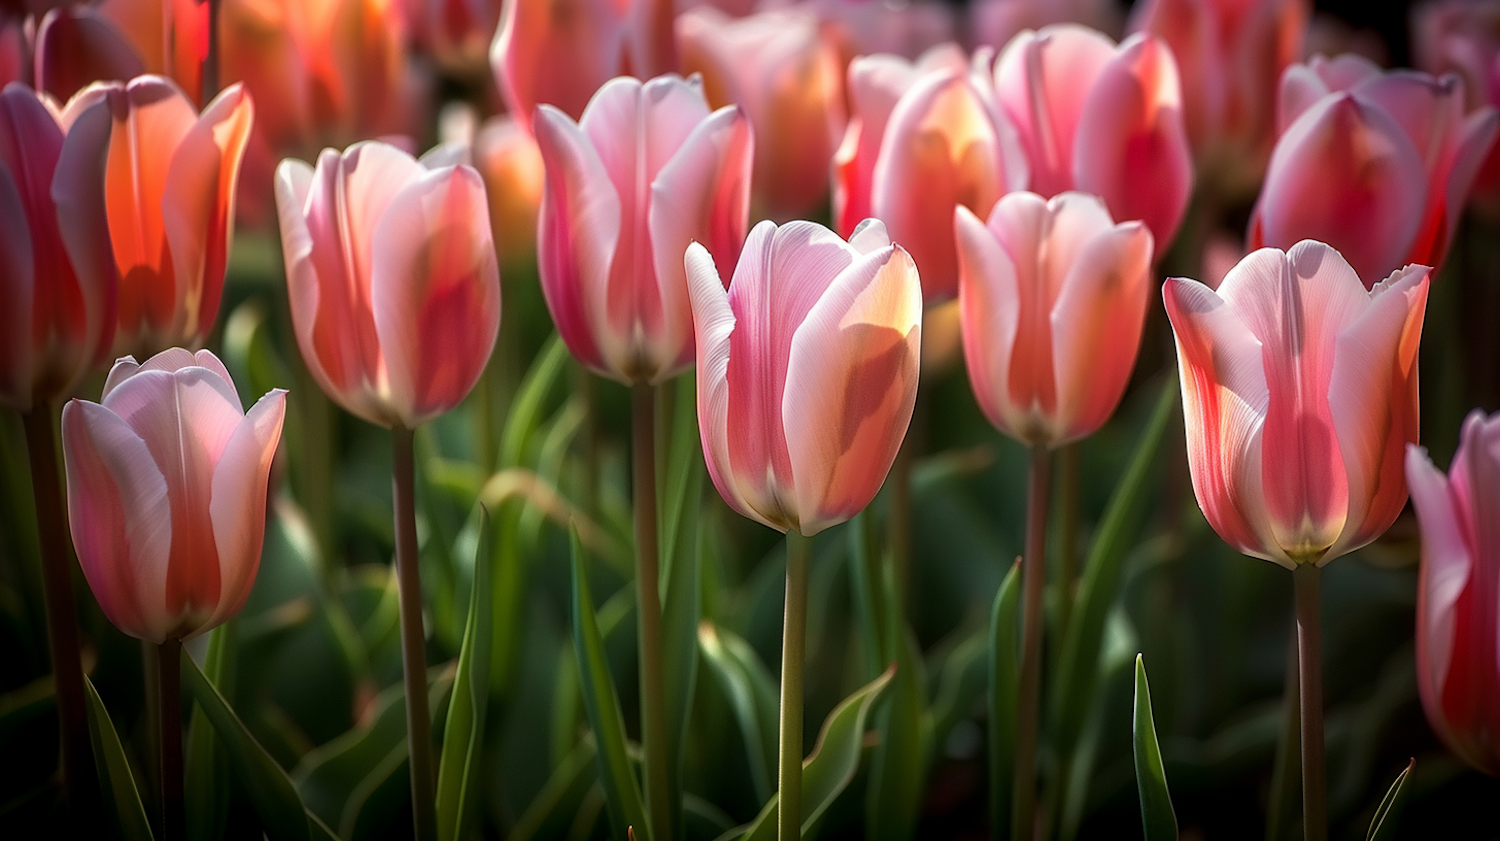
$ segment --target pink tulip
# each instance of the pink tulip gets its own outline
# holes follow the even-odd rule
[[[126,83],[96,84],[80,92],[65,108],[62,122],[71,124],[78,112],[102,100],[112,116],[105,182],[105,198],[110,237],[119,278],[117,329],[114,338],[114,354],[155,351],[173,345],[194,345],[205,337],[216,319],[233,232],[234,206],[241,160],[255,115],[250,97],[237,84],[224,91],[200,113],[172,80],[145,75]]]
[[[952,208],[960,205],[985,215],[1003,193],[1026,186],[1027,162],[1013,129],[994,107],[987,51],[975,57],[972,65],[956,47],[949,45],[929,51],[915,65],[897,57],[880,55],[858,58],[850,65],[848,87],[854,115],[834,162],[834,213],[837,229],[847,236],[864,217],[882,218],[894,238],[905,244],[918,264],[927,300],[943,300],[957,292],[957,266],[951,222]]]
[[[692,364],[693,328],[681,258],[691,240],[707,242],[725,270],[735,264],[746,229],[753,141],[748,121],[737,106],[710,112],[698,80],[665,75],[644,83],[630,77],[615,78],[598,91],[577,125],[556,107],[540,106],[533,126],[547,172],[538,239],[540,281],[555,323],[573,354],[589,369],[625,383],[660,383]]]
[[[975,0],[969,4],[969,33],[972,47],[988,46],[1000,50],[1024,30],[1038,30],[1046,26],[1058,24],[1078,24],[1107,33],[1119,33],[1121,24],[1121,16],[1118,4],[1112,0]]]
[[[379,426],[411,428],[452,408],[467,395],[484,369],[496,339],[500,313],[499,277],[483,183],[476,171],[467,165],[431,167],[388,144],[367,140],[342,153],[329,149],[320,154],[315,168],[299,160],[284,160],[276,172],[276,194],[293,324],[304,361],[324,392],[348,411]]]
[[[127,81],[145,73],[170,76],[196,104],[201,98],[203,62],[208,52],[208,4],[199,0],[105,0],[99,3],[61,6],[46,13],[36,31],[35,76],[38,88],[64,100],[95,81]]]
[[[1001,106],[1018,131],[1030,162],[1030,189],[1046,197],[1071,189],[1101,196],[1114,219],[1144,221],[1161,249],[1171,242],[1182,219],[1192,188],[1192,167],[1182,115],[1181,87],[1171,49],[1158,38],[1135,34],[1118,46],[1107,36],[1079,25],[1054,25],[1035,32],[1022,32],[1007,46],[996,64],[996,88]]]
[[[1411,444],[1406,455],[1406,475],[1421,529],[1422,559],[1418,589],[1416,640],[1418,688],[1429,722],[1448,747],[1466,763],[1487,774],[1500,777],[1500,623],[1500,485],[1500,414],[1487,418],[1476,409],[1465,422],[1460,446],[1446,477],[1433,464],[1424,449]]]
[[[118,361],[108,376],[100,403],[71,400],[61,413],[71,533],[82,570],[103,612],[122,632],[154,643],[199,636],[237,614],[252,588],[261,555],[269,468],[279,440],[285,409],[285,391],[273,389],[245,413],[229,373],[212,353],[174,348],[155,355],[142,366],[129,356]]]
[[[108,110],[101,104],[79,112],[66,134],[46,98],[15,82],[0,92],[0,266],[0,403],[27,413],[36,404],[66,394],[89,369],[105,360],[115,327],[116,270],[109,249],[109,232],[105,212],[103,171],[110,126]]]
[[[810,535],[850,518],[869,503],[885,479],[910,422],[918,380],[922,303],[918,273],[908,253],[890,242],[881,223],[873,219],[858,228],[847,243],[828,229],[810,222],[760,223],[750,233],[726,294],[713,258],[701,244],[690,245],[685,258],[697,341],[698,413],[702,442],[710,475],[726,502],[743,515],[776,529]]]
[[[707,98],[715,108],[738,103],[749,118],[755,134],[753,198],[770,216],[781,218],[811,213],[827,194],[829,165],[844,129],[842,69],[837,49],[821,35],[817,17],[807,9],[773,10],[734,20],[711,7],[698,7],[678,17],[676,30],[684,73],[701,73]]]
[[[1029,192],[1012,192],[997,202],[986,224],[962,204],[955,209],[955,229],[958,248],[960,306],[965,357],[974,394],[991,423],[1024,443],[1054,447],[1092,434],[1112,415],[1128,382],[1139,347],[1152,280],[1152,235],[1139,220],[1116,225],[1100,198],[1068,191],[1048,200]]]
[[[1417,440],[1418,411],[1416,359],[1431,270],[1411,265],[1367,289],[1340,253],[1322,243],[1303,241],[1285,253],[1270,247],[1253,252],[1229,273],[1216,292],[1194,280],[1170,278],[1164,289],[1165,305],[1176,335],[1191,472],[1199,506],[1220,536],[1239,551],[1293,568],[1298,564],[1322,564],[1369,543],[1390,525],[1407,500],[1401,465],[1406,445]]]
[[[1275,139],[1273,121],[1278,83],[1284,69],[1301,57],[1302,43],[1310,15],[1307,0],[1151,0],[1138,6],[1131,28],[1160,37],[1170,48],[1181,70],[1183,113],[1187,132],[1200,172],[1212,178],[1230,194],[1253,191],[1259,183]]]
[[[1500,5],[1472,0],[1437,0],[1417,7],[1412,17],[1414,63],[1417,67],[1435,75],[1455,73],[1463,80],[1467,109],[1471,111],[1487,106],[1500,106]],[[1492,208],[1500,202],[1500,143],[1491,148],[1473,184],[1473,196]]]
[[[886,0],[805,0],[800,5],[817,15],[828,35],[837,46],[845,67],[856,57],[877,54],[890,54],[913,58],[934,47],[956,38],[956,16],[952,6],[942,0],[913,0],[899,3]]]

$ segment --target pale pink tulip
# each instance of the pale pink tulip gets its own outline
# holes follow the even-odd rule
[[[699,243],[689,247],[685,259],[697,340],[698,414],[701,438],[710,476],[726,502],[741,514],[776,529],[810,535],[850,518],[869,503],[885,479],[910,422],[918,381],[922,302],[916,267],[905,250],[891,244],[880,222],[871,220],[858,228],[847,243],[822,226],[798,220],[779,227],[766,220],[752,229],[726,294],[713,258]]]
[[[961,204],[955,212],[963,343],[970,380],[976,399],[992,424],[1023,443],[1053,447],[1093,434],[1113,413],[1128,383],[1139,347],[1152,280],[1152,234],[1139,220],[1116,225],[1100,198],[1070,191],[1047,200],[1031,192],[1012,192],[997,202],[986,223]]]
[[[1500,776],[1500,415],[1485,416],[1477,409],[1465,420],[1461,442],[1447,477],[1441,474],[1421,447],[1409,445],[1406,457],[1406,474],[1421,530],[1422,559],[1417,596],[1417,683],[1429,723],[1447,746],[1466,763],[1489,775]]]
[[[253,586],[263,543],[268,476],[285,415],[285,391],[273,389],[245,413],[227,370],[212,353],[174,348],[156,355],[142,365],[129,356],[118,361],[108,377],[100,403],[71,400],[61,413],[71,533],[82,570],[105,616],[124,633],[153,643],[197,637],[237,614]]]
[[[161,77],[142,76],[127,83],[95,84],[79,92],[64,109],[63,123],[72,123],[76,114],[102,100],[112,118],[105,180],[105,195],[110,237],[119,278],[117,327],[114,338],[114,354],[154,352],[173,345],[196,345],[205,337],[216,319],[233,234],[234,208],[241,160],[255,115],[251,99],[238,84],[223,91],[200,113],[175,82]]]
[[[315,380],[334,401],[357,416],[381,426],[411,428],[452,408],[468,394],[486,365],[498,331],[501,304],[499,277],[483,183],[476,171],[467,165],[431,167],[389,144],[371,141],[354,144],[344,153],[325,149],[314,167],[299,160],[284,160],[276,172],[276,195],[293,325],[304,360]]]
[[[1190,468],[1199,505],[1218,534],[1238,551],[1286,566],[1322,564],[1365,545],[1384,532],[1406,503],[1406,489],[1402,469],[1405,446],[1418,438],[1417,352],[1429,283],[1429,268],[1409,265],[1368,290],[1340,253],[1322,243],[1303,241],[1286,253],[1268,247],[1249,254],[1214,291],[1194,280],[1170,278],[1164,289],[1166,308],[1176,335]]]
[[[197,0],[105,0],[95,4],[80,3],[55,8],[45,14],[36,29],[35,76],[38,88],[64,100],[95,81],[126,81],[146,73],[171,77],[195,104],[201,100],[202,66],[208,50],[208,4]]]
[[[577,124],[556,108],[541,105],[533,125],[547,173],[538,239],[540,281],[555,323],[576,359],[598,373],[626,383],[659,383],[692,365],[694,333],[681,257],[692,240],[707,243],[726,272],[736,261],[746,231],[754,140],[747,119],[737,106],[710,112],[698,80],[668,75],[644,82],[628,77],[615,78],[599,90]]]
[[[1500,106],[1500,4],[1470,0],[1440,0],[1417,6],[1412,15],[1412,43],[1415,66],[1433,74],[1457,73],[1463,80],[1467,107],[1470,111],[1486,106]],[[1492,207],[1500,203],[1500,143],[1492,147],[1474,183],[1473,196]]]
[[[1250,226],[1249,247],[1285,247],[1303,238],[1319,239],[1338,249],[1369,283],[1410,262],[1438,266],[1451,240],[1474,177],[1495,139],[1500,116],[1490,107],[1465,115],[1463,83],[1454,75],[1439,78],[1413,71],[1384,72],[1366,59],[1347,54],[1331,60],[1316,55],[1308,64],[1291,65],[1283,75],[1277,110],[1278,138]]]
[[[67,393],[88,370],[105,360],[115,327],[116,273],[110,251],[103,176],[110,126],[109,110],[101,103],[78,113],[66,135],[48,101],[20,83],[10,83],[0,95],[0,261],[0,403],[26,413],[36,405]]]
[[[1192,164],[1182,117],[1182,100],[1177,68],[1170,49],[1160,39],[1136,33],[1118,46],[1104,34],[1076,25],[1056,25],[1021,33],[1007,46],[996,64],[996,88],[1001,106],[1017,130],[1030,162],[1029,189],[1047,198],[1069,189],[1101,196],[1114,219],[1145,221],[1160,251],[1171,242],[1182,219],[1192,190]]]
[[[818,18],[807,9],[773,10],[734,20],[711,7],[698,7],[678,17],[676,29],[684,73],[701,73],[708,102],[716,108],[739,103],[750,120],[755,136],[753,195],[757,206],[775,219],[812,213],[828,194],[828,168],[845,126],[842,68],[836,47],[820,34]]]

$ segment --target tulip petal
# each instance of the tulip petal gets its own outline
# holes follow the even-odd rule
[[[846,83],[851,115],[843,140],[835,152],[833,205],[834,229],[842,236],[848,236],[859,222],[872,214],[871,195],[873,173],[890,115],[903,94],[913,86],[922,74],[918,66],[898,56],[878,54],[855,57],[849,64]],[[966,69],[961,53],[955,71],[962,72]]]
[[[965,207],[955,208],[955,230],[959,268],[959,297],[962,321],[962,338],[971,386],[980,407],[993,425],[1012,434],[1019,434],[1025,423],[1025,414],[1009,400],[1012,355],[1019,326],[1020,310],[1019,284],[1015,265],[989,228]]]
[[[1464,537],[1466,526],[1449,480],[1432,463],[1425,449],[1412,444],[1406,450],[1405,465],[1411,500],[1421,526],[1422,554],[1417,610],[1418,687],[1430,722],[1442,730],[1445,741],[1451,744],[1457,740],[1448,723],[1443,697],[1453,659],[1456,631],[1457,605],[1470,579],[1475,561]],[[1467,426],[1475,420],[1472,414]]]
[[[0,263],[0,404],[25,412],[31,409],[33,397],[33,324],[35,317],[36,278],[30,228],[25,207],[16,181],[8,167],[0,163],[0,251],[5,257]]]
[[[1493,108],[1482,108],[1466,117],[1457,136],[1457,144],[1445,184],[1432,186],[1441,202],[1437,215],[1431,252],[1424,255],[1414,251],[1411,260],[1438,267],[1450,247],[1472,189],[1500,136],[1500,113]]]
[[[106,171],[112,121],[111,109],[102,96],[90,96],[70,102],[69,126],[63,141],[51,189],[58,219],[67,221],[58,228],[77,285],[86,341],[81,342],[84,364],[78,374],[82,375],[85,366],[103,364],[112,350],[116,324],[118,274],[113,254],[105,196]]]
[[[123,82],[137,77],[146,71],[144,62],[124,34],[105,16],[96,9],[84,4],[54,8],[47,12],[37,30],[34,52],[34,76],[37,88],[63,101],[96,80],[113,80]]]
[[[593,93],[604,83],[621,72],[626,48],[624,17],[621,4],[612,0],[544,0],[508,3],[489,58],[510,113],[529,128],[537,105],[550,103],[574,118],[582,114]]]

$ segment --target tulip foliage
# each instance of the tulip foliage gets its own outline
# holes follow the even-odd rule
[[[1500,414],[1500,12],[1481,0],[1428,0],[1399,20],[1372,3],[1345,29],[1301,0],[918,0],[37,0],[0,6],[0,659],[0,836],[269,841],[677,841],[1490,838],[1500,775]]]

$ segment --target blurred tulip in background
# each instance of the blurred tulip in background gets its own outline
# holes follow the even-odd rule
[[[36,86],[63,101],[95,81],[126,81],[146,73],[171,77],[195,105],[202,101],[203,63],[207,56],[209,39],[208,3],[197,0],[106,0],[102,2],[61,5],[45,13],[37,25],[34,52]]]
[[[1471,111],[1487,106],[1500,107],[1500,4],[1478,0],[1437,0],[1415,6],[1412,16],[1412,53],[1415,66],[1434,75],[1455,73],[1463,80],[1466,108]],[[1493,210],[1500,204],[1500,145],[1492,146],[1473,184],[1473,195]]]
[[[1014,37],[1027,30],[1037,30],[1053,24],[1077,24],[1118,36],[1122,22],[1119,5],[1111,0],[973,0],[968,5],[968,35],[974,47],[989,46],[998,50],[1008,44]]]

